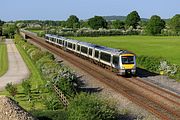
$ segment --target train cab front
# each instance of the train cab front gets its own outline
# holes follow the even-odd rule
[[[119,74],[122,75],[133,75],[133,77],[136,73],[136,56],[133,54],[124,54],[120,56],[121,60],[120,58],[120,67]]]

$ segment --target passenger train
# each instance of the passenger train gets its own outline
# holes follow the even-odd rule
[[[134,75],[136,74],[136,58],[135,54],[126,50],[120,50],[106,47],[93,44],[76,40],[70,39],[64,37],[48,34],[45,35],[46,42],[48,42],[55,45],[63,48],[64,49],[69,51],[70,52],[75,53],[80,56],[84,57],[106,68],[110,68],[112,70],[116,71],[118,75],[125,75],[129,74]]]

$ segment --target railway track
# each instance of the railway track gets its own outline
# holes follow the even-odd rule
[[[91,63],[76,56],[64,51],[45,42],[43,38],[40,38],[29,33],[26,33],[33,41],[57,55],[71,63],[75,66],[81,69],[86,72],[100,81],[104,83],[119,93],[122,94],[130,100],[135,103],[149,111],[161,119],[166,120],[179,120],[180,118],[180,96],[169,91],[163,89],[152,84],[145,82],[144,81],[137,78],[125,78],[118,76],[111,72],[98,66]]]

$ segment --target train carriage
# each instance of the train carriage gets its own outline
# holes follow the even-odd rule
[[[70,39],[66,39],[67,43],[66,49],[73,51],[76,51],[77,46],[76,48],[78,42],[80,41]]]
[[[110,48],[104,46],[100,46],[93,44],[85,42],[81,42],[77,40],[69,39],[62,37],[61,37],[54,35],[47,34],[45,35],[46,41],[47,41],[56,45],[58,45],[70,51],[70,52],[74,52],[78,54],[94,61],[96,62],[94,63],[98,63],[104,66],[107,66],[117,70],[118,72],[118,74],[123,75],[130,74],[135,75],[136,71],[136,58],[135,54],[126,50],[121,50]]]

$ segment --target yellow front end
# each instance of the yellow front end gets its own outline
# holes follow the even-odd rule
[[[136,73],[136,64],[135,55],[133,54],[124,54],[122,55],[121,56],[121,68],[120,73],[123,75],[130,74],[135,75]]]

